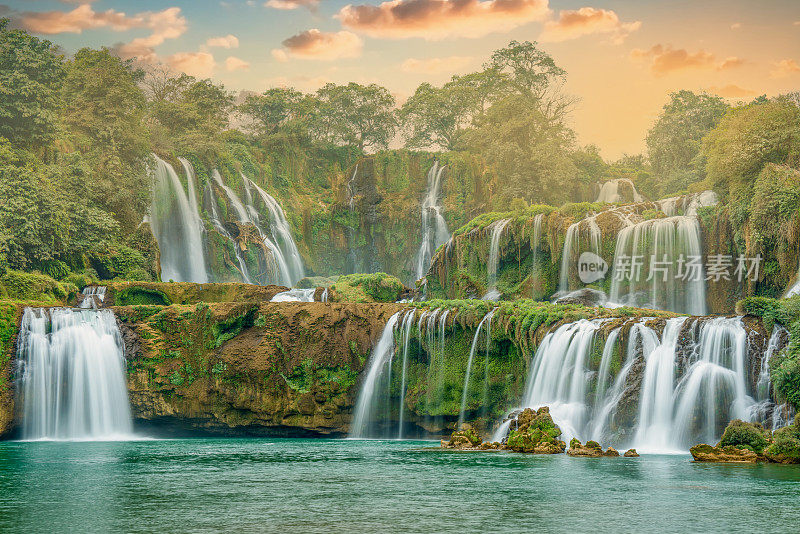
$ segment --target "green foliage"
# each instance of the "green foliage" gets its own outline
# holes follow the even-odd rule
[[[9,270],[0,277],[0,284],[5,290],[6,297],[15,300],[36,302],[59,305],[65,304],[70,294],[65,286],[44,274],[31,273]]]
[[[361,152],[366,148],[379,149],[387,147],[395,132],[396,122],[394,111],[395,99],[387,89],[376,84],[362,85],[352,82],[346,85],[327,84],[318,90],[316,95],[319,107],[318,118],[315,122],[314,129],[315,136],[337,144],[357,147]]]
[[[166,306],[172,304],[171,300],[164,292],[153,289],[133,286],[125,289],[115,294],[115,304],[119,306],[142,305]]]
[[[705,162],[701,148],[703,139],[717,124],[727,111],[729,107],[721,97],[704,94],[698,94],[685,90],[671,93],[670,100],[664,107],[660,116],[648,133],[646,139],[650,163],[653,169],[654,177],[658,184],[657,193],[659,197],[685,193],[689,184],[703,180],[705,176]]]
[[[746,448],[760,454],[769,443],[767,434],[760,423],[751,423],[742,421],[737,419],[730,422],[726,428],[720,441],[717,447],[722,447],[731,446],[739,448]]]
[[[793,424],[777,430],[773,434],[773,443],[768,446],[764,452],[765,456],[772,461],[781,463],[794,464],[800,463],[800,416],[795,416]]]
[[[396,302],[405,288],[400,280],[385,273],[375,273],[371,274],[354,274],[341,276],[330,286],[337,300],[343,302]]]
[[[57,49],[50,41],[38,39],[21,30],[8,29],[9,19],[0,19],[0,91],[3,95],[0,99],[0,138],[4,137],[23,147],[38,148],[42,147],[54,138],[57,130],[57,108],[59,104],[58,86],[65,75],[61,58],[58,54]]]

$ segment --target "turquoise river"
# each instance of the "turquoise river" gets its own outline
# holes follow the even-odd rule
[[[733,532],[797,532],[800,521],[796,506],[800,497],[800,467],[765,465],[734,466],[693,463],[688,455],[595,459],[524,455],[502,452],[464,452],[437,450],[435,442],[283,439],[181,439],[115,442],[0,442],[0,531],[35,532],[388,532],[401,530],[413,532]]]

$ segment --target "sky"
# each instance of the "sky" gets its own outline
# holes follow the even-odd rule
[[[537,41],[567,73],[566,91],[578,98],[571,120],[581,145],[595,144],[607,160],[645,151],[644,137],[672,91],[686,89],[716,93],[736,103],[763,94],[770,96],[800,89],[800,0],[657,1],[641,0],[389,0],[165,0],[0,0],[0,17],[9,17],[12,23],[59,45],[69,54],[83,47],[112,46],[122,57],[134,57],[143,62],[167,64],[175,70],[223,83],[230,90],[262,91],[274,86],[292,86],[309,93],[329,82],[377,83],[389,88],[401,103],[423,82],[442,84],[452,76],[478,70],[494,51],[514,40]]]

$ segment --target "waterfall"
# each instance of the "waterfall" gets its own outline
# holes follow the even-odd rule
[[[289,290],[278,293],[271,299],[271,302],[314,302],[314,299],[316,288],[302,289],[293,288]]]
[[[79,305],[80,309],[97,309],[103,304],[107,288],[104,286],[86,286],[81,292],[82,298]]]
[[[500,299],[501,293],[496,289],[499,257],[499,244],[503,231],[509,223],[511,219],[505,219],[494,222],[492,226],[492,230],[489,256],[487,266],[487,292],[482,299],[495,301]]]
[[[578,258],[582,252],[591,252],[599,256],[601,243],[601,231],[594,217],[590,217],[569,225],[562,252],[559,283],[559,292],[564,293],[579,288],[574,284],[572,284],[570,275],[573,271],[572,267],[577,267]]]
[[[245,184],[249,184],[254,187],[270,215],[272,233],[282,250],[284,257],[288,258],[287,263],[290,271],[291,285],[293,285],[305,276],[303,264],[299,251],[292,236],[290,227],[283,210],[280,205],[275,199],[256,184],[242,175]]]
[[[717,205],[718,199],[717,195],[712,191],[703,191],[703,192],[686,195],[679,197],[672,197],[660,200],[655,202],[659,209],[669,217],[680,215],[692,216],[696,216],[699,208]]]
[[[403,343],[401,381],[398,411],[398,439],[403,439],[404,422],[405,404],[406,386],[410,345],[411,333],[416,313],[413,309],[403,317],[401,332],[401,338]]]
[[[259,223],[258,219],[251,215],[255,210],[251,205],[249,210],[234,191],[224,183],[220,174],[217,170],[213,170],[212,176],[215,182],[226,194],[239,222],[243,224],[251,224],[256,230],[261,240],[266,248],[270,253],[271,259],[274,263],[274,270],[271,281],[288,286],[292,286],[296,282],[293,278],[286,260],[282,251],[268,235]],[[244,181],[248,180],[242,176]]]
[[[638,307],[667,310],[695,315],[705,315],[707,310],[705,294],[705,279],[702,263],[702,250],[699,225],[696,217],[684,216],[676,216],[668,218],[648,220],[622,229],[618,234],[614,257],[613,273],[609,298],[611,302]]]
[[[481,320],[473,337],[469,354],[466,366],[464,384],[462,393],[458,420],[456,428],[460,429],[464,421],[472,364],[477,348],[478,342],[481,332],[486,324],[486,346],[485,363],[488,364],[488,355],[490,345],[491,333],[491,321],[496,309],[493,309]],[[484,384],[486,385],[487,376],[484,376]],[[486,399],[483,399],[485,406]]]
[[[622,183],[630,187],[632,191],[632,198],[634,202],[641,202],[645,199],[638,193],[631,179],[621,178],[608,181],[603,183],[598,196],[595,202],[602,203],[617,203],[625,201],[624,197],[620,194],[619,190]]]
[[[208,281],[205,256],[203,250],[203,224],[198,211],[194,191],[193,174],[186,174],[191,201],[172,166],[157,156],[153,155],[156,163],[153,169],[154,185],[152,201],[149,212],[151,228],[159,246],[161,267],[161,280],[170,280],[203,283]]]
[[[23,316],[18,345],[18,356],[21,366],[21,387],[23,406],[22,434],[24,439],[32,440],[65,439],[97,440],[129,438],[133,430],[127,394],[122,341],[115,317],[110,310],[74,310],[65,308],[39,309],[26,308]]]
[[[445,166],[439,166],[439,162],[435,160],[427,175],[427,192],[421,205],[422,237],[420,246],[416,258],[416,278],[420,279],[424,277],[430,265],[432,257],[438,247],[448,241],[450,237],[449,231],[445,220],[441,213],[442,209],[439,203],[442,176]]]
[[[610,332],[604,341],[599,333],[607,320],[583,320],[565,324],[546,334],[532,360],[522,406],[534,408],[547,405],[565,440],[575,437],[582,440],[592,439],[616,445],[625,445],[649,452],[676,451],[699,442],[715,443],[730,419],[765,420],[759,413],[755,393],[750,391],[747,333],[740,317],[720,317],[709,319],[680,317],[667,320],[661,335],[647,325],[649,319],[637,319]],[[493,439],[499,440],[506,436],[499,427]],[[627,328],[627,344],[619,343]],[[597,359],[599,343],[602,343],[602,355]]]
[[[204,205],[209,215],[209,218],[215,230],[232,244],[238,265],[238,270],[244,283],[253,283],[245,261],[244,254],[239,244],[224,226],[218,208],[216,194],[209,181],[204,192]]]
[[[367,372],[358,395],[349,436],[353,438],[364,438],[369,437],[370,425],[374,421],[381,394],[389,387],[391,368],[391,362],[395,351],[394,338],[394,329],[400,316],[401,312],[396,312],[388,321],[377,343],[373,349],[368,363]]]

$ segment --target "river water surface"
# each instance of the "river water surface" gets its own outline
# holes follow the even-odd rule
[[[561,532],[798,532],[800,521],[800,467],[767,465],[747,466],[695,464],[689,456],[644,456],[640,458],[592,459],[485,452],[471,453],[437,450],[433,442],[277,439],[185,439],[115,442],[0,442],[0,532],[287,532]]]

